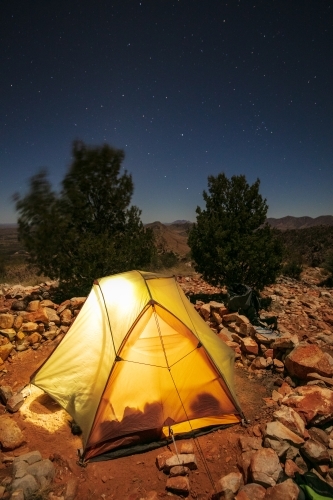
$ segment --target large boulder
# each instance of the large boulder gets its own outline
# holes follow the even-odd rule
[[[322,424],[333,419],[333,393],[331,390],[317,386],[299,386],[291,393],[284,397],[282,404],[293,408],[304,420],[307,424],[312,425]]]
[[[290,375],[303,380],[307,380],[307,375],[314,372],[325,377],[331,377],[333,374],[333,358],[328,354],[323,352],[317,345],[311,344],[300,344],[296,347],[295,347],[285,359],[285,365]]]
[[[281,405],[280,409],[274,412],[273,416],[275,420],[277,420],[287,427],[293,432],[304,439],[305,433],[305,424],[303,420],[297,412],[290,407],[283,405]],[[282,398],[283,400],[283,396],[281,394]]]
[[[217,482],[216,489],[217,489],[219,498],[227,500],[233,500],[235,495],[244,483],[242,474],[239,472],[232,472],[227,475],[223,477]]]
[[[278,456],[274,450],[270,448],[262,448],[253,453],[251,458],[250,469],[253,481],[254,482],[260,484],[265,487],[274,486],[282,473],[282,468],[280,464]]]
[[[291,479],[287,479],[287,480],[270,488],[267,489],[265,497],[264,496],[265,500],[282,500],[280,499],[289,500],[298,500],[300,491],[296,483]]]
[[[22,432],[14,420],[6,415],[0,416],[0,442],[3,450],[10,451],[14,450],[20,446],[24,443],[24,437]]]

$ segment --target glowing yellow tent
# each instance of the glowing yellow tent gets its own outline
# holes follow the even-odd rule
[[[115,450],[124,454],[132,452],[134,446],[142,444],[158,445],[172,433],[178,435],[213,426],[240,422],[242,414],[234,391],[233,378],[234,353],[208,326],[195,310],[173,277],[167,277],[140,271],[132,271],[103,278],[96,281],[77,318],[59,345],[43,365],[32,377],[31,382],[45,391],[64,407],[82,429],[84,451],[82,456],[85,460],[102,455],[111,457]]]

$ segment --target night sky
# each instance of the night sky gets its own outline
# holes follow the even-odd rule
[[[100,145],[104,142],[125,151],[124,168],[132,174],[135,187],[132,203],[141,208],[143,222],[171,222],[177,219],[195,220],[196,205],[204,206],[202,191],[207,188],[207,176],[225,172],[227,176],[244,174],[250,183],[261,179],[260,193],[268,200],[268,217],[332,215],[333,208],[333,1],[314,0],[191,0],[9,0],[1,2],[0,11],[0,223],[16,222],[17,216],[11,198],[14,192],[24,193],[30,177],[46,166],[53,188],[58,189],[71,161],[72,140],[80,139],[90,145]]]

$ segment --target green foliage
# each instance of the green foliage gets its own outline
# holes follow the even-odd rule
[[[289,262],[296,261],[303,265],[314,267],[318,267],[322,266],[333,245],[333,226],[316,226],[307,228],[282,231],[274,230],[276,236],[282,244],[284,248],[284,261]]]
[[[325,260],[324,263],[324,269],[331,274],[332,278],[333,276],[333,251],[330,251],[327,255]]]
[[[294,259],[290,261],[283,265],[282,270],[282,274],[291,278],[298,280],[300,279],[300,276],[303,269],[301,263]]]
[[[141,211],[135,206],[129,206],[133,192],[133,182],[131,176],[125,171],[120,174],[124,153],[107,145],[99,147],[89,147],[78,141],[73,144],[72,163],[62,182],[62,189],[59,195],[52,191],[46,172],[42,171],[30,179],[30,191],[23,197],[15,196],[17,210],[19,214],[19,238],[29,253],[30,263],[36,265],[40,273],[55,279],[59,279],[61,291],[65,294],[87,294],[96,278],[150,265],[155,251],[153,231],[145,229],[140,219]]]
[[[252,185],[248,184],[244,175],[234,176],[229,179],[222,173],[215,177],[208,176],[208,186],[209,194],[204,190],[203,195],[206,206],[206,210],[196,207],[197,221],[190,230],[188,242],[195,264],[195,269],[202,274],[206,281],[216,286],[227,285],[238,282],[260,290],[266,285],[274,282],[281,268],[282,250],[281,244],[274,238],[272,230],[265,222],[268,207],[265,200],[259,193],[260,183],[259,179]]]
[[[170,251],[165,251],[159,255],[159,259],[160,265],[163,268],[169,268],[173,267],[177,265],[179,261],[177,256],[174,252]]]

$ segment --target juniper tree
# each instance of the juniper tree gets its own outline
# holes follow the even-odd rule
[[[208,283],[218,286],[236,283],[243,283],[260,291],[267,284],[274,282],[281,268],[282,252],[281,244],[274,238],[273,233],[269,225],[265,223],[268,207],[265,199],[260,195],[259,190],[260,183],[259,179],[250,186],[244,175],[234,176],[229,179],[223,172],[215,176],[208,176],[208,194],[205,190],[202,195],[206,204],[206,209],[196,208],[197,220],[190,231],[188,240],[196,271],[200,272]]]
[[[115,149],[106,144],[100,147],[89,147],[80,141],[73,142],[72,163],[62,182],[62,189],[58,195],[53,191],[44,170],[31,178],[28,192],[25,196],[15,195],[16,207],[19,214],[18,223],[19,238],[29,253],[31,263],[37,266],[40,273],[60,281],[60,288],[64,293],[86,294],[96,278],[137,268],[142,268],[149,265],[155,253],[154,237],[152,231],[144,227],[140,219],[141,211],[135,206],[130,206],[134,187],[131,175],[121,170],[124,154],[122,150]]]

